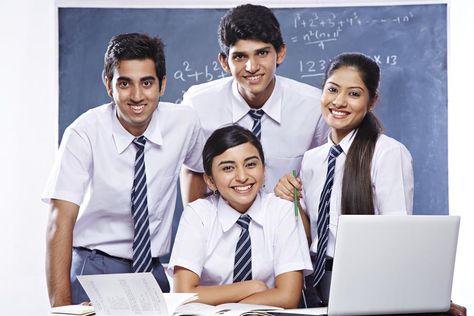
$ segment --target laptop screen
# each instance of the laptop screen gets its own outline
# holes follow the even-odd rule
[[[420,215],[404,216],[386,215],[382,216],[364,215],[343,215],[339,217],[328,309],[328,315],[356,315],[408,313],[443,312],[449,309],[460,218],[456,216],[438,216]]]

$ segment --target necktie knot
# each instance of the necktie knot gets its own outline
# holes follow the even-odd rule
[[[138,150],[143,150],[145,145],[146,140],[145,136],[141,135],[143,136],[138,137],[133,140],[134,145],[136,146]]]
[[[248,230],[249,225],[251,218],[249,215],[241,215],[237,221],[237,222],[244,230]]]
[[[249,109],[249,114],[252,118],[255,121],[260,120],[262,117],[264,113],[264,111],[260,109],[261,110],[257,110],[251,109],[250,111]]]
[[[330,158],[337,158],[343,151],[340,145],[333,145],[330,149],[329,155],[330,153]]]

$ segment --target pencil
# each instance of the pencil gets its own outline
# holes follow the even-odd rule
[[[294,207],[295,217],[297,221],[298,219],[298,191],[296,187],[294,187],[293,190],[293,197]],[[296,179],[296,170],[292,170],[292,174]]]

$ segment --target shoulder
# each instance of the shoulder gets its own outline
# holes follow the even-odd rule
[[[157,109],[157,113],[160,121],[166,120],[165,121],[176,123],[179,118],[180,125],[187,122],[196,122],[198,119],[196,111],[191,106],[184,104],[177,104],[166,102],[160,102]]]
[[[263,204],[267,215],[274,217],[278,214],[281,215],[285,215],[287,211],[293,208],[293,203],[287,200],[282,199],[278,197],[273,193],[263,193],[261,194],[262,202]]]
[[[183,99],[183,103],[189,103],[193,104],[192,100],[196,99],[212,97],[217,94],[221,94],[225,90],[230,90],[232,85],[233,79],[232,77],[227,77],[215,80],[201,84],[192,86],[188,89],[184,95]]]
[[[214,197],[210,196],[209,197],[203,198],[198,199],[188,204],[185,208],[184,212],[191,214],[200,219],[203,224],[207,223],[211,219],[212,219],[216,216],[217,212],[216,202]]]
[[[114,112],[114,108],[112,104],[108,103],[90,109],[82,114],[72,123],[68,126],[67,130],[73,130],[79,133],[85,133],[87,134],[92,133],[98,130],[103,130],[111,127],[111,118]]]
[[[376,164],[377,161],[383,162],[381,161],[386,161],[389,156],[391,158],[387,160],[392,160],[398,157],[402,160],[411,162],[412,158],[411,154],[405,145],[395,139],[388,136],[382,133],[379,137],[375,146],[373,160]]]
[[[379,152],[380,153],[397,151],[406,152],[409,154],[409,152],[405,145],[395,139],[384,134],[381,134],[377,140],[375,148],[375,152]]]
[[[301,98],[319,101],[321,96],[321,90],[313,86],[288,78],[280,76],[277,76],[277,79],[281,84],[284,93],[288,93],[294,95],[299,98]]]

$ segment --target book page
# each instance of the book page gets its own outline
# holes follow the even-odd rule
[[[280,310],[282,308],[272,306],[252,304],[234,303],[229,303],[223,304],[216,306],[209,305],[201,303],[190,303],[180,306],[176,311],[175,316],[186,315],[201,316],[208,315],[206,316],[213,315],[238,316],[250,312],[259,311]]]
[[[122,316],[145,315],[170,315],[168,311],[165,299],[161,290],[157,282],[151,273],[126,273],[122,274],[86,275],[77,277],[90,299],[95,311],[98,316]]]

